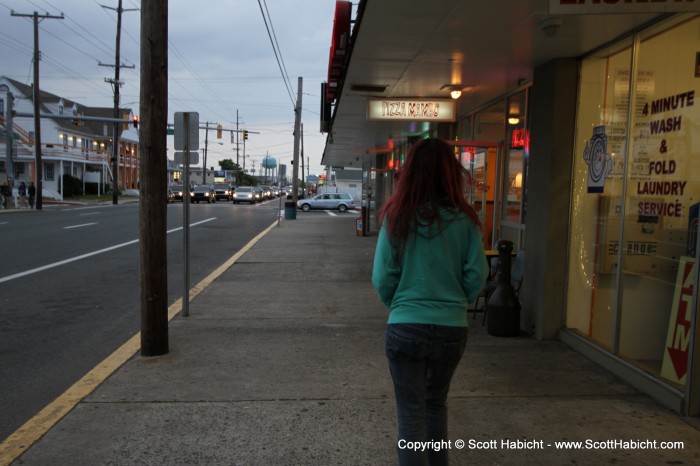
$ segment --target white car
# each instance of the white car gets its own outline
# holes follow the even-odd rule
[[[321,209],[325,210],[336,209],[342,212],[344,212],[349,209],[355,209],[356,207],[352,196],[346,193],[330,193],[326,194],[319,194],[311,198],[298,200],[297,207],[306,213],[312,209]]]
[[[253,187],[247,186],[239,186],[235,191],[233,195],[233,201],[236,205],[242,202],[253,204],[259,201],[259,195]]]

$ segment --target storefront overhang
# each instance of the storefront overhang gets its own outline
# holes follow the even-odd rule
[[[358,168],[367,165],[373,149],[385,146],[389,136],[397,140],[425,131],[425,126],[416,121],[368,119],[368,101],[377,99],[449,99],[453,86],[464,86],[465,90],[457,101],[457,117],[489,102],[524,83],[531,82],[536,67],[557,58],[579,57],[658,17],[660,13],[577,14],[553,15],[549,13],[551,0],[515,0],[504,2],[472,1],[426,2],[422,0],[362,0],[357,7],[348,58],[340,75],[333,116],[322,160],[323,165]]]

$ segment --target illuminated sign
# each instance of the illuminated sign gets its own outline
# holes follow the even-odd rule
[[[511,137],[511,149],[522,149],[525,145],[526,131],[523,127],[522,129],[513,129]]]
[[[653,13],[696,12],[700,11],[700,0],[686,0],[684,1],[672,0],[566,0],[550,0],[549,5],[549,14],[595,14],[618,13]]]
[[[368,102],[368,120],[420,121],[435,122],[454,122],[456,119],[456,101],[449,99],[370,99]]]

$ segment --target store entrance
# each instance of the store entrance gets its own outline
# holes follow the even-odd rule
[[[379,218],[379,214],[384,203],[392,191],[394,179],[394,170],[370,168],[367,171],[363,181],[362,212],[362,216],[365,227],[365,231],[369,233],[376,233],[380,230]]]
[[[484,249],[493,249],[500,234],[500,182],[498,173],[500,173],[502,149],[500,144],[496,143],[473,141],[450,141],[457,149],[457,155],[461,163],[468,171],[471,176],[471,180],[467,193],[470,204],[476,209],[483,226]]]

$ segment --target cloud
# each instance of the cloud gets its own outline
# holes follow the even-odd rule
[[[296,98],[298,76],[304,78],[305,155],[311,158],[312,171],[318,171],[325,137],[318,133],[320,82],[325,80],[335,2],[314,0],[265,0],[291,87],[285,87],[257,0],[225,0],[216,2],[169,0],[169,112],[188,110],[200,112],[200,121],[218,122],[228,127],[235,127],[237,109],[241,126],[260,133],[250,135],[246,151],[261,159],[267,150],[284,163],[291,159],[293,122],[292,98]],[[40,23],[41,89],[92,106],[111,106],[113,102],[112,88],[104,79],[114,77],[113,69],[98,64],[113,64],[116,33],[116,12],[101,6],[113,4],[116,9],[116,0],[0,0],[0,73],[28,84],[32,82],[31,68],[33,33],[31,20],[11,16],[9,12],[64,14],[64,20],[47,19]],[[122,68],[120,79],[125,82],[121,90],[122,104],[138,109],[140,56],[140,11],[123,12],[122,23],[121,62],[135,65],[134,69]],[[236,155],[227,137],[223,146],[217,145],[217,150]],[[140,1],[124,0],[124,9],[140,8]]]

